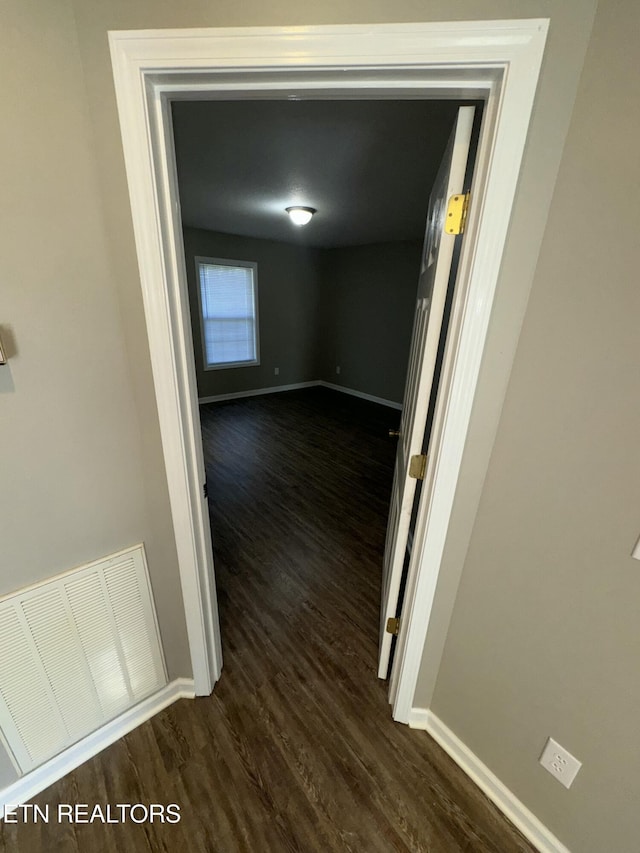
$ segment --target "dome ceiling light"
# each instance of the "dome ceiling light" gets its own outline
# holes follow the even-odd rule
[[[300,206],[292,206],[285,209],[294,225],[301,226],[306,225],[311,219],[313,215],[317,212],[315,208]]]

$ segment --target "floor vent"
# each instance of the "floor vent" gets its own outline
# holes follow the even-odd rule
[[[0,599],[0,730],[20,772],[27,772],[53,756],[165,685],[167,681],[143,547],[139,546],[63,574]]]

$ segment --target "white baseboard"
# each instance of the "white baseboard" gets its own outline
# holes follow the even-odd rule
[[[283,392],[317,386],[321,386],[369,401],[398,410],[402,411],[402,404],[339,385],[321,380],[315,380],[306,382],[283,385],[218,395],[202,397],[197,400],[200,405],[217,402]]]
[[[372,395],[339,385],[327,382],[323,380],[319,380],[316,384],[334,390],[369,401],[398,410],[402,410],[402,403],[400,403]]]
[[[426,708],[412,708],[409,721],[410,728],[426,730],[469,777],[534,846],[541,853],[570,853],[567,847],[558,840],[542,823],[498,778],[438,717]]]
[[[198,399],[199,405],[210,403],[242,398],[257,396],[282,392],[317,386],[319,382],[315,380],[306,382],[275,386],[212,396],[203,397]]]
[[[4,816],[5,806],[26,803],[45,789],[162,710],[181,698],[195,698],[195,692],[193,679],[180,678],[173,681],[72,746],[0,791],[0,820]]]

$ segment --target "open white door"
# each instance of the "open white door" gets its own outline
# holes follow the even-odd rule
[[[387,630],[387,621],[396,616],[410,523],[417,480],[410,474],[411,458],[421,454],[426,441],[425,431],[454,252],[455,236],[444,232],[448,199],[455,194],[462,194],[474,118],[475,107],[460,107],[454,126],[430,196],[415,314],[391,499],[383,568],[379,662],[378,677],[387,678],[393,634]]]

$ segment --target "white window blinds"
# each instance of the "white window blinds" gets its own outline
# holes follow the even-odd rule
[[[258,363],[256,301],[256,265],[233,262],[206,260],[199,259],[197,263],[199,278],[205,368],[218,367],[228,367]]]

